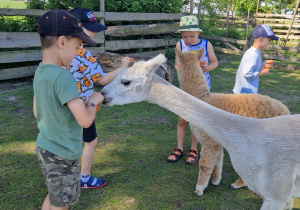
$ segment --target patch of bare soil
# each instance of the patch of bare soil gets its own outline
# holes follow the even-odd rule
[[[0,84],[0,93],[7,92],[20,88],[32,86],[33,84],[33,79],[21,79],[17,81],[1,81]]]

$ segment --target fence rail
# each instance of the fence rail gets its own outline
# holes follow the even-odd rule
[[[123,13],[101,12],[94,12],[97,18],[104,19],[107,21],[150,21],[160,21],[171,20],[175,23],[163,24],[164,23],[145,25],[129,25],[121,27],[117,26],[110,27],[104,32],[97,33],[94,38],[99,47],[87,47],[95,56],[98,52],[111,51],[116,51],[132,49],[154,49],[150,52],[138,53],[139,56],[144,56],[155,55],[159,53],[163,53],[162,47],[174,47],[179,39],[146,39],[124,40],[109,40],[104,37],[117,37],[140,36],[147,35],[168,34],[173,33],[178,30],[178,23],[180,19],[184,14],[154,13]],[[0,32],[0,64],[22,63],[20,62],[28,63],[42,60],[42,52],[40,46],[39,36],[33,32]],[[215,51],[229,54],[242,55],[243,51],[237,48],[236,45],[241,45],[245,50],[249,43],[248,41],[221,37],[211,36],[200,34],[200,37],[212,41],[223,42],[228,48],[213,47]],[[0,69],[0,80],[4,80],[29,76],[33,76],[37,65],[32,65],[23,67]],[[0,15],[5,16],[40,16],[46,12],[45,10],[27,9],[0,9]],[[279,56],[263,55],[266,58],[296,62],[300,62],[300,58],[292,58]],[[285,47],[275,46],[273,45],[268,48],[276,50],[287,50],[293,52],[299,52],[300,48]],[[295,70],[300,67],[286,67],[286,68]],[[295,27],[295,32],[299,29]],[[138,56],[134,52],[132,55]],[[263,14],[256,14],[260,16]]]

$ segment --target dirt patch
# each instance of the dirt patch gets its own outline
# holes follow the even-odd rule
[[[24,78],[26,79],[19,79],[18,81],[12,80],[14,81],[1,81],[0,84],[0,93],[7,92],[20,88],[28,87],[33,85],[33,78],[27,79],[29,78]]]

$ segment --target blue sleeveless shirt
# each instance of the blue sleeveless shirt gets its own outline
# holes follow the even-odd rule
[[[196,53],[203,48],[204,48],[204,54],[200,61],[206,61],[205,65],[209,65],[208,54],[207,47],[208,41],[204,39],[201,38],[199,43],[195,45],[186,45],[182,38],[180,41],[180,50],[183,52],[191,51]],[[210,91],[211,85],[210,79],[209,72],[203,72],[204,75],[206,79],[206,82],[208,86],[208,87]]]

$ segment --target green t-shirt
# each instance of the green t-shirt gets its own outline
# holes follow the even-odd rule
[[[68,102],[75,98],[79,97],[79,95],[75,80],[69,71],[53,64],[40,64],[35,73],[33,85],[36,102],[37,124],[40,132],[37,138],[36,144],[40,147],[56,155],[69,160],[74,160],[78,158],[82,155],[82,127],[77,122],[74,116],[67,105]]]

